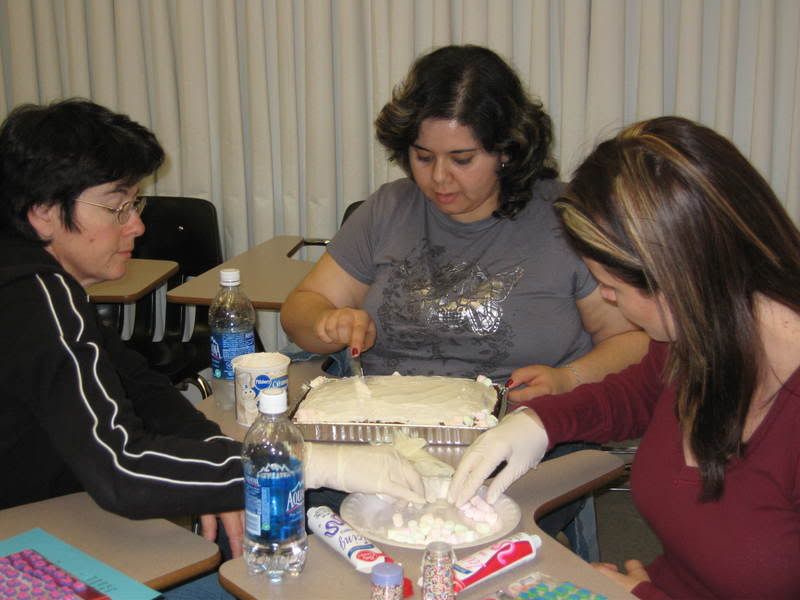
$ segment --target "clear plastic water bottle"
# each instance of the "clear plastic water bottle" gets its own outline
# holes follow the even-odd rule
[[[255,311],[252,304],[240,288],[240,273],[238,269],[222,269],[220,273],[220,288],[209,309],[209,324],[211,332],[211,355],[212,385],[217,402],[220,407],[226,409],[232,408],[234,404],[234,371],[231,361],[239,355],[255,352]]]
[[[261,392],[258,397],[259,416],[246,434],[243,444],[242,455],[244,472],[245,526],[244,557],[251,573],[266,573],[271,581],[279,582],[285,573],[297,576],[304,567],[308,547],[305,525],[303,463],[304,455],[303,439],[298,429],[286,416],[287,398],[285,389],[275,393]]]

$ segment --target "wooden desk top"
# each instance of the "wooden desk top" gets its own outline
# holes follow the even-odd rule
[[[77,493],[6,509],[0,512],[0,538],[6,538],[36,527],[40,528],[146,585],[156,589],[166,588],[214,569],[221,559],[217,545],[165,519],[131,520],[103,510],[85,493]]]
[[[165,260],[139,259],[130,259],[125,276],[117,280],[103,282],[90,286],[87,290],[91,301],[97,303],[129,303],[134,302],[160,285],[170,277],[177,272],[179,266],[177,262]]]
[[[219,288],[219,271],[226,268],[238,268],[241,274],[242,290],[252,302],[256,309],[279,310],[286,297],[313,267],[314,262],[296,259],[288,257],[302,242],[302,236],[277,236],[231,259],[199,276],[191,279],[185,283],[168,291],[167,296],[168,301],[178,303],[204,305],[210,305]]]
[[[551,576],[583,586],[614,600],[629,600],[633,597],[566,548],[539,529],[534,520],[549,511],[604,485],[623,473],[623,462],[618,457],[596,450],[585,450],[547,461],[515,482],[506,493],[520,504],[522,520],[516,530],[539,534],[543,543],[535,560],[459,594],[458,600],[477,600],[533,571],[541,571]],[[243,558],[225,562],[219,572],[222,585],[231,593],[242,599],[299,600],[322,598],[328,600],[368,598],[370,589],[369,576],[359,573],[342,557],[315,536],[310,535],[307,564],[299,578],[286,578],[280,585],[270,584],[266,577],[249,575]],[[236,422],[232,410],[223,410],[217,407],[212,396],[196,405],[207,417],[219,423],[224,434],[242,441],[247,429]],[[404,573],[414,581],[416,598],[420,596],[419,579],[422,551],[380,544],[379,547],[404,565]],[[300,396],[302,383],[319,374],[319,364],[309,363],[291,363],[289,371],[289,400],[292,405]],[[466,446],[438,446],[429,448],[437,457],[451,464],[457,464]],[[457,550],[457,556],[462,558],[479,548]]]

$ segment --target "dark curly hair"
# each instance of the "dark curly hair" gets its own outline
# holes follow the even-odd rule
[[[38,205],[60,205],[64,226],[72,231],[76,228],[73,218],[75,200],[87,188],[115,181],[131,186],[157,170],[164,160],[164,152],[153,133],[128,117],[86,100],[73,98],[46,105],[24,104],[12,110],[0,127],[0,228],[33,241],[44,243],[30,224],[27,217],[29,209]]]
[[[417,139],[421,123],[427,119],[454,119],[461,125],[468,126],[485,151],[506,155],[508,159],[498,173],[501,190],[500,204],[495,216],[513,218],[531,198],[531,189],[535,180],[557,177],[557,165],[551,154],[552,124],[540,101],[530,98],[513,68],[495,53],[487,48],[471,45],[458,46],[452,45],[434,50],[417,58],[404,81],[395,87],[391,101],[384,106],[375,122],[377,140],[388,150],[389,158],[411,176],[409,149]]]

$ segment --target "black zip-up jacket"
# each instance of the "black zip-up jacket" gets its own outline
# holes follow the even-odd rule
[[[128,517],[143,518],[212,513],[242,508],[243,501],[240,444],[222,435],[217,425],[204,417],[161,375],[149,369],[143,357],[127,348],[116,333],[101,326],[84,290],[43,247],[0,232],[0,482],[0,509],[85,489],[102,508]]]

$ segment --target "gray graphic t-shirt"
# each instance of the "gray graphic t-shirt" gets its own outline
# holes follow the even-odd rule
[[[458,223],[437,210],[408,178],[383,185],[348,219],[327,249],[330,254],[349,274],[370,287],[363,307],[377,323],[377,344],[361,357],[367,374],[393,373],[474,377],[482,373],[503,384],[513,369],[530,364],[560,365],[582,355],[592,348],[591,337],[584,331],[575,302],[589,294],[597,284],[563,238],[552,205],[563,184],[550,180],[536,183],[533,199],[514,220],[490,218],[474,223]]]

